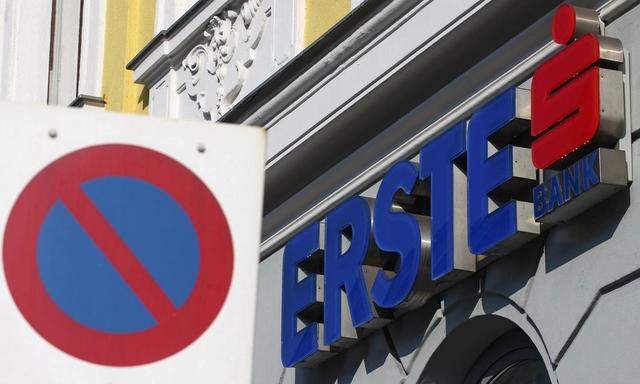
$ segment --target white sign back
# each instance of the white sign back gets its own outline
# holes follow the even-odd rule
[[[258,128],[186,121],[172,121],[136,116],[9,104],[0,104],[4,124],[0,144],[0,167],[3,177],[0,193],[0,231],[3,235],[0,292],[0,373],[0,381],[27,383],[214,383],[249,383],[251,379],[258,259],[262,205],[265,133]]]

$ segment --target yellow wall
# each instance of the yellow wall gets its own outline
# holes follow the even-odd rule
[[[328,30],[351,11],[351,0],[305,0],[304,19],[304,37],[303,35],[304,46],[307,47]]]
[[[106,110],[135,113],[146,113],[148,102],[148,91],[144,86],[133,83],[133,73],[125,69],[126,64],[150,41],[154,34],[155,0],[108,0],[107,5],[103,83],[103,96],[106,102]]]

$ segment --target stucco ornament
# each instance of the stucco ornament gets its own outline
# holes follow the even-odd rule
[[[218,61],[216,55],[211,46],[200,44],[193,48],[188,57],[184,59],[182,67],[186,75],[185,80],[186,90],[189,96],[194,99],[199,110],[208,115],[217,108],[217,99],[214,92],[209,98],[207,89],[216,90],[219,86],[219,82],[216,73]]]
[[[253,64],[267,21],[271,14],[271,9],[266,0],[248,0],[241,2],[233,3],[230,8],[212,17],[203,35],[203,42],[193,48],[182,62],[182,70],[188,95],[196,104],[198,109],[206,119],[214,119],[223,115],[233,104],[237,100],[250,73],[250,69]]]

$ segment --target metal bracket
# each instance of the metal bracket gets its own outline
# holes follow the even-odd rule
[[[630,57],[629,53],[626,49],[624,52],[623,79],[624,102],[625,124],[625,135],[619,142],[618,147],[620,150],[624,150],[627,164],[628,178],[628,182],[630,185],[633,181],[633,167],[632,144],[632,137],[633,129],[631,109],[631,96],[630,71]]]

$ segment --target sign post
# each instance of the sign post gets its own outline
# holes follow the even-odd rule
[[[264,134],[259,128],[159,120],[132,116],[0,104],[4,122],[0,147],[0,166],[5,180],[0,195],[0,231],[3,235],[0,295],[0,325],[2,381],[30,383],[132,383],[219,382],[250,383],[251,377],[254,321],[263,182]]]

